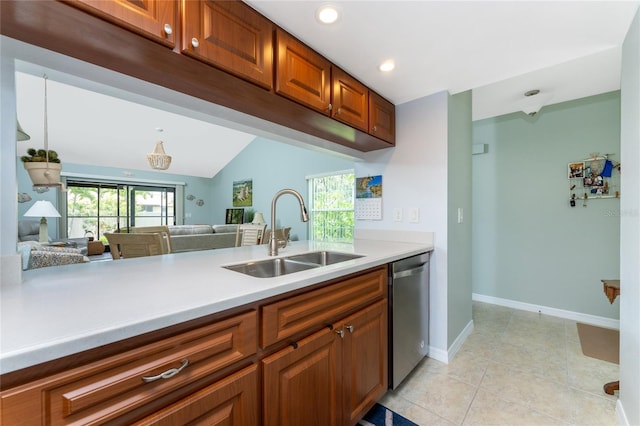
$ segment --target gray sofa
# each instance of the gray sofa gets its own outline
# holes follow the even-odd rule
[[[168,227],[171,240],[171,247],[173,253],[201,250],[235,247],[237,225],[176,225]]]
[[[18,242],[25,242],[30,241],[39,242],[39,236],[40,220],[23,220],[18,222]],[[88,238],[84,237],[82,238],[72,238],[56,240],[56,242],[62,243],[69,248],[77,248],[83,256],[88,254]],[[48,243],[52,242],[50,236]]]

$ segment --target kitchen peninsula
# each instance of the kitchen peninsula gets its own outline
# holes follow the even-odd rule
[[[2,289],[2,336],[0,366],[3,377],[2,406],[5,416],[10,405],[15,415],[40,415],[38,399],[51,408],[50,416],[66,421],[138,420],[152,416],[174,419],[185,400],[209,398],[219,402],[219,389],[241,388],[242,410],[247,419],[262,415],[263,424],[277,424],[280,416],[293,414],[271,406],[279,392],[271,392],[289,359],[319,346],[338,372],[326,386],[344,388],[330,401],[327,415],[339,424],[349,424],[386,391],[386,289],[387,263],[434,249],[428,244],[357,240],[352,244],[294,242],[281,252],[280,256],[327,250],[360,254],[364,257],[273,278],[256,278],[223,268],[227,265],[268,258],[265,246],[211,250],[126,260],[59,267],[54,271],[43,269],[25,272],[22,285]],[[361,348],[365,338],[381,353],[374,371],[351,365],[347,351]],[[348,383],[353,377],[365,381],[371,393],[365,402],[350,399]],[[135,380],[127,375],[134,370]],[[268,411],[259,414],[261,405]]]

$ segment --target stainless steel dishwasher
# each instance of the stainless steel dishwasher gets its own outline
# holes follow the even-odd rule
[[[389,388],[395,389],[428,353],[429,341],[429,268],[430,252],[428,252],[392,263],[389,271]]]

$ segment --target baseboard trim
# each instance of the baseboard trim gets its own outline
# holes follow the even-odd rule
[[[508,307],[516,309],[544,314],[567,319],[591,325],[620,330],[620,321],[614,319],[554,308],[506,299],[472,293],[472,300],[487,303]]]
[[[447,351],[437,348],[430,346],[429,349],[428,357],[439,361],[447,364],[453,359],[464,343],[468,337],[473,331],[474,327],[474,323],[472,319],[456,338],[452,344]]]

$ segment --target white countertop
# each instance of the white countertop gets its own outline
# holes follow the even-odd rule
[[[294,242],[279,251],[281,256],[320,250],[329,250],[361,254],[362,258],[273,278],[256,278],[223,268],[220,266],[268,258],[267,245],[227,249],[209,250],[115,261],[96,262],[24,271],[22,285],[1,289],[0,333],[0,375],[61,357],[218,312],[427,251],[433,250],[433,246],[429,244],[366,240],[357,240],[352,244],[321,243],[308,241]]]

